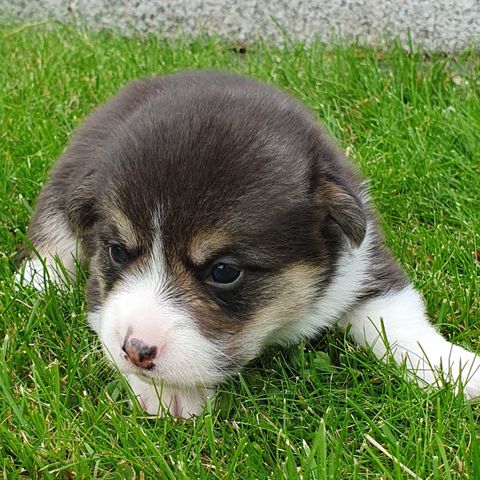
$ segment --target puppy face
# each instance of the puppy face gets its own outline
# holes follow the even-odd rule
[[[307,113],[292,100],[267,87],[248,81],[242,88],[205,87],[163,94],[150,100],[114,129],[94,168],[87,173],[70,197],[69,216],[81,233],[90,262],[89,295],[90,322],[99,335],[107,353],[123,372],[159,379],[168,384],[186,386],[216,384],[260,353],[261,349],[308,312],[334,274],[336,258],[347,243],[356,244],[364,237],[365,224],[359,201],[346,182],[331,174],[342,172],[342,160]]]

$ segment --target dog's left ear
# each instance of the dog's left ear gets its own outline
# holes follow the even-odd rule
[[[79,183],[72,190],[69,197],[67,207],[67,214],[71,224],[75,231],[82,234],[94,224],[97,220],[96,195],[94,183],[93,184],[94,171],[91,171],[82,177]]]
[[[318,179],[314,194],[314,201],[318,208],[321,208],[323,212],[331,217],[340,227],[353,246],[359,247],[363,240],[366,234],[367,223],[364,206],[359,198],[340,180],[331,176],[325,176]]]

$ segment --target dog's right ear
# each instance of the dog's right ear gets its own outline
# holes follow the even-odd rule
[[[92,226],[97,221],[98,217],[96,202],[95,188],[93,180],[95,172],[92,170],[87,173],[73,189],[68,200],[67,209],[67,213],[69,220],[75,231],[79,233],[83,233]]]
[[[349,189],[345,183],[331,175],[326,175],[318,179],[314,195],[315,204],[330,216],[339,226],[353,247],[359,247],[366,235],[367,221],[364,206],[358,197]]]

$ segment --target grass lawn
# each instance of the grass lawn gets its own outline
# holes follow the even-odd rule
[[[160,38],[126,39],[118,36],[93,34],[60,26],[0,29],[0,339],[0,467],[4,478],[76,478],[261,479],[265,478],[360,479],[480,479],[480,404],[467,404],[448,388],[428,392],[402,380],[401,368],[381,364],[338,332],[329,332],[316,343],[271,351],[221,387],[218,401],[196,420],[146,419],[139,409],[128,407],[129,394],[118,374],[106,365],[94,334],[86,327],[83,280],[64,293],[52,288],[43,295],[13,287],[14,258],[22,241],[36,196],[71,133],[91,109],[133,78],[190,68],[213,67],[245,73],[287,89],[310,106],[371,181],[371,191],[383,219],[388,242],[425,298],[434,323],[448,338],[468,348],[480,350],[479,252],[480,224],[480,66],[478,51],[449,56],[407,53],[395,44],[385,50],[352,46],[309,46],[288,42],[283,50],[259,44],[248,46],[245,53],[227,42],[209,37],[171,42]]]

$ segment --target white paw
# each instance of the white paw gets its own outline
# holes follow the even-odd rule
[[[459,383],[462,383],[464,393],[467,399],[473,399],[480,398],[480,357],[456,345],[444,341],[443,347],[436,349],[429,349],[429,356],[424,356],[408,355],[407,365],[412,372],[418,377],[427,383],[439,386],[445,383],[452,383],[458,391]]]
[[[200,387],[182,388],[158,384],[151,381],[144,381],[134,374],[125,375],[142,409],[150,415],[157,416],[163,416],[167,409],[173,417],[188,418],[202,414],[208,398],[213,395],[213,390]]]
[[[29,259],[24,262],[15,276],[15,283],[24,287],[31,287],[39,291],[44,291],[49,283],[53,283],[61,287],[65,287],[69,284],[73,277],[72,273],[68,271],[53,259],[49,262],[43,262],[38,259]]]
[[[461,382],[465,396],[469,399],[475,399],[480,397],[480,357],[456,345],[452,345],[447,361],[447,368],[445,371],[445,361],[442,357],[442,373],[445,373],[448,380],[456,383]]]

